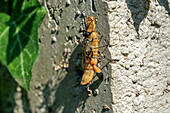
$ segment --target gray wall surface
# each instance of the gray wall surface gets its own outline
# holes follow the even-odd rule
[[[84,37],[80,31],[81,27],[81,23],[84,17],[82,16],[94,16],[97,20],[97,31],[99,34],[99,38],[102,37],[99,45],[106,45],[105,40],[109,40],[109,34],[108,15],[107,17],[108,9],[107,4],[101,0],[97,1],[92,0],[88,1],[84,0],[65,0],[67,1],[59,0],[47,0],[45,1],[40,1],[40,3],[46,7],[47,13],[41,26],[39,31],[40,33],[39,46],[40,44],[40,52],[38,61],[35,64],[33,71],[33,75],[31,85],[31,89],[28,95],[29,100],[30,104],[30,108],[32,112],[53,112],[58,113],[62,112],[64,113],[97,112],[101,112],[108,111],[103,107],[106,105],[111,109],[107,112],[112,112],[111,106],[112,100],[110,85],[109,81],[101,81],[96,76],[91,85],[89,86],[91,91],[93,92],[97,89],[99,92],[98,96],[93,93],[90,97],[89,92],[85,86],[80,85],[81,78],[83,74],[83,68],[81,67],[82,59],[82,48],[81,43]],[[106,76],[110,76],[110,70],[108,65],[103,71]],[[105,50],[104,54],[109,57],[110,54],[108,50]],[[101,66],[105,64],[108,61],[102,61]],[[60,62],[64,59],[64,63]],[[57,69],[60,65],[61,69]],[[66,65],[69,64],[69,66]]]
[[[170,0],[160,0],[160,2],[153,0],[149,4],[148,0],[65,0],[39,0],[40,4],[48,10],[39,29],[39,44],[40,48],[39,57],[32,71],[33,74],[30,89],[28,93],[18,85],[10,76],[6,68],[0,65],[0,75],[4,75],[7,77],[0,80],[10,82],[10,84],[6,85],[7,82],[1,82],[1,86],[8,88],[10,87],[10,93],[9,91],[1,93],[1,96],[6,97],[1,105],[5,108],[4,112],[25,113],[107,113],[168,113],[170,110],[170,30]],[[104,51],[102,54],[113,61],[102,70],[104,74],[104,81],[99,80],[96,76],[89,86],[89,91],[86,86],[79,85],[83,74],[83,68],[81,67],[82,59],[82,48],[81,43],[84,37],[80,31],[82,22],[84,18],[84,14],[87,16],[94,16],[96,19],[97,31],[101,39],[100,46],[107,45],[107,41],[111,45],[105,49],[100,47],[100,51]],[[107,60],[101,58],[100,67],[101,67],[107,63]],[[97,89],[98,94],[94,94]],[[91,96],[90,91],[92,91]]]
[[[119,0],[108,2],[109,10],[110,41],[113,46],[109,48],[111,55],[112,59],[117,59],[117,62],[111,64],[112,70],[112,74],[111,87],[113,99],[113,111],[117,113],[169,113],[170,109],[170,94],[169,90],[170,84],[170,0],[161,0],[159,2],[152,0],[150,6],[150,10],[148,10],[149,6],[148,2],[144,0]]]

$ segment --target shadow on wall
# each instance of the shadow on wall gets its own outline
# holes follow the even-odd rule
[[[81,50],[82,52],[81,44],[79,44],[74,50],[71,55],[71,57],[70,62],[69,60],[70,65],[68,69],[63,68],[59,70],[58,71],[56,75],[51,80],[50,79],[46,85],[45,90],[44,88],[43,93],[45,98],[45,102],[44,101],[43,105],[46,104],[47,108],[46,111],[48,111],[50,113],[56,113],[60,112],[65,113],[74,113],[77,111],[76,108],[80,108],[81,110],[79,111],[83,111],[85,107],[86,100],[89,98],[88,93],[85,86],[80,85],[81,77],[83,74],[83,70],[81,66],[82,54]],[[52,103],[50,101],[52,92],[54,92],[54,99]],[[100,85],[100,84],[99,80],[98,83],[96,80],[95,84],[92,84],[96,87]],[[63,73],[63,71],[67,71],[67,74]],[[48,104],[51,103],[50,105]]]
[[[7,68],[0,63],[0,98],[1,96],[0,101],[1,105],[0,106],[0,113],[12,113],[14,112],[14,108],[17,107],[18,107],[19,101],[23,102],[19,105],[21,105],[24,112],[24,113],[28,113],[32,112],[30,110],[30,106],[29,101],[27,96],[27,92],[22,88],[21,87],[21,91],[18,91],[16,90],[18,85],[17,84],[8,71]],[[17,110],[16,108],[17,112],[19,112],[18,108]],[[21,98],[18,96],[22,95]]]
[[[14,95],[16,91],[16,88],[17,84],[8,71],[7,68],[0,63],[0,105],[1,103],[0,108],[0,113],[12,113],[16,104],[14,99]]]
[[[21,91],[22,95],[20,99],[22,100],[22,108],[24,112],[25,113],[31,113],[31,109],[28,97],[28,95],[27,91],[23,88],[21,88]]]
[[[160,0],[160,2],[158,2],[160,6],[163,6],[168,13],[169,17],[170,15],[170,9],[168,4],[169,4],[168,0]]]
[[[149,0],[126,0],[127,5],[131,12],[131,16],[133,20],[135,29],[138,35],[139,35],[139,28],[140,24],[142,21],[147,15],[149,10],[150,4],[149,5]],[[159,6],[163,6],[168,13],[169,17],[170,15],[170,9],[168,5],[169,4],[168,0],[160,0],[160,2],[157,2],[161,5]]]
[[[149,4],[148,0],[126,0],[127,5],[131,12],[131,16],[133,20],[134,26],[137,33],[139,36],[139,31],[138,33],[140,24],[141,23],[143,19],[147,16],[149,9]]]

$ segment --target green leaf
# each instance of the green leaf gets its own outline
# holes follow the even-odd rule
[[[30,0],[29,2],[25,0],[14,0],[13,8],[12,12],[11,17],[3,13],[0,13],[0,60],[3,64],[7,66],[9,71],[15,80],[24,88],[28,91],[29,89],[31,79],[32,75],[31,71],[34,63],[36,60],[38,56],[39,47],[38,44],[38,29],[41,22],[46,11],[43,7],[42,8],[36,0]]]

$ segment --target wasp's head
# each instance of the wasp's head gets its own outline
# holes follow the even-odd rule
[[[96,31],[96,29],[95,18],[92,16],[88,16],[87,27],[87,32],[92,32]]]

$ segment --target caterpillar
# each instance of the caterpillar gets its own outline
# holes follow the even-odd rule
[[[83,77],[82,75],[81,85],[85,85],[90,83],[93,79],[95,72],[97,76],[101,79],[103,79],[103,74],[100,69],[96,66],[98,62],[98,52],[99,42],[96,30],[95,18],[91,16],[88,16],[87,24],[87,28],[86,28],[85,32],[83,32],[84,37],[85,37],[83,41],[82,54],[82,61],[84,72]]]

